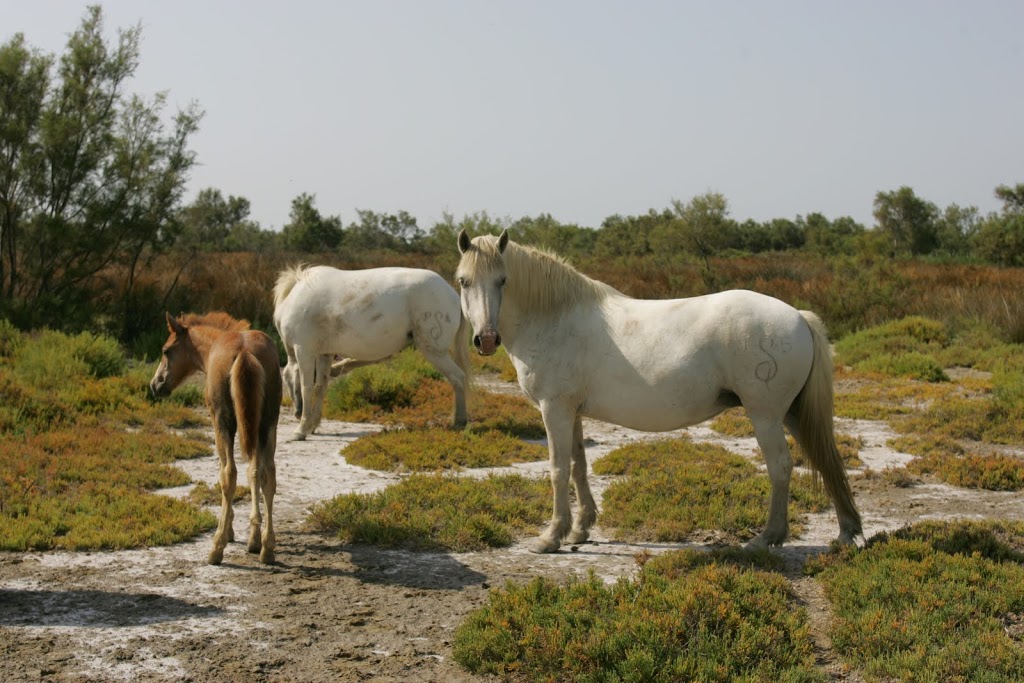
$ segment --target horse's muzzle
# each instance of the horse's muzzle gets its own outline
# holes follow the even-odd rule
[[[158,382],[155,380],[150,383],[151,395],[155,398],[163,398],[169,396],[171,392],[170,382]]]
[[[473,342],[479,354],[487,356],[493,355],[501,344],[501,336],[495,331],[487,331],[474,336]]]

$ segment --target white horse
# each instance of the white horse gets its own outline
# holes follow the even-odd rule
[[[783,427],[790,430],[821,477],[837,511],[840,542],[848,544],[862,534],[861,520],[834,440],[831,354],[824,326],[812,312],[799,311],[774,298],[741,289],[676,300],[637,300],[579,273],[557,256],[510,242],[506,230],[499,237],[483,236],[470,240],[464,230],[457,236],[461,258],[457,271],[463,311],[473,326],[475,347],[486,356],[503,343],[515,367],[521,387],[541,411],[548,438],[554,507],[551,523],[532,548],[536,552],[555,552],[563,540],[573,544],[586,541],[598,511],[588,485],[581,418],[585,416],[639,430],[666,431],[699,423],[731,407],[744,405],[767,465],[771,491],[766,528],[749,543],[753,548],[782,544],[788,533],[787,511],[792,462]],[[570,476],[576,488],[579,511],[574,525],[567,491]]]
[[[300,420],[292,439],[303,440],[319,425],[328,378],[385,359],[412,344],[451,382],[455,396],[453,423],[458,428],[467,422],[466,394],[471,378],[468,342],[470,327],[461,313],[458,294],[439,274],[429,270],[393,267],[346,271],[325,266],[297,266],[281,271],[274,288],[274,322],[285,348],[288,361],[283,374]],[[345,356],[344,360],[331,364],[336,355]]]

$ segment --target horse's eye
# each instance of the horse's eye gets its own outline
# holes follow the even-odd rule
[[[505,286],[506,282],[506,277],[502,276],[499,280],[497,285],[501,288]]]
[[[469,287],[469,280],[463,277],[458,277],[457,280],[460,287],[465,288]]]

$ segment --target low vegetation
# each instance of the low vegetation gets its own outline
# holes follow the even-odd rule
[[[358,369],[332,382],[328,389],[324,407],[324,416],[331,419],[359,422],[374,422],[395,427],[419,428],[449,424],[453,410],[453,391],[446,379],[416,351],[409,348],[388,361]],[[470,429],[484,431],[500,430],[511,436],[530,439],[544,438],[545,433],[539,410],[520,396],[502,395],[484,391],[471,391],[469,399]]]
[[[152,494],[154,489],[188,484],[188,477],[173,464],[177,460],[210,454],[210,439],[195,433],[175,434],[168,428],[194,426],[205,422],[193,407],[197,393],[187,390],[167,404],[153,404],[147,397],[148,368],[133,367],[112,339],[85,334],[70,336],[48,330],[29,337],[4,326],[0,332],[0,452],[8,455],[0,459],[0,548],[6,550],[127,548],[171,543],[188,539],[214,526],[213,516],[190,503]]]
[[[344,494],[314,506],[309,517],[309,525],[316,530],[335,534],[344,543],[361,543],[418,550],[463,552],[510,545],[516,538],[528,530],[532,531],[551,516],[550,485],[545,481],[515,475],[493,476],[481,479],[467,479],[438,474],[413,474],[399,483],[373,494]]]
[[[458,432],[443,428],[425,428],[409,430],[401,429],[384,431],[377,434],[363,437],[344,448],[342,454],[348,463],[371,469],[390,471],[416,471],[420,472],[472,468],[506,466],[514,463],[547,460],[548,451],[546,447],[517,438],[495,430]]]
[[[817,669],[805,611],[795,604],[789,585],[781,575],[757,567],[760,561],[775,569],[770,555],[750,556],[734,553],[682,551],[651,559],[643,558],[638,577],[606,585],[594,575],[560,584],[539,577],[523,585],[511,583],[490,593],[488,604],[471,614],[455,633],[453,657],[474,674],[494,674],[511,680],[618,681],[824,681],[827,677]]]
[[[880,534],[870,539],[864,551],[844,551],[813,563],[808,569],[822,582],[835,614],[830,636],[838,654],[862,671],[868,681],[1019,681],[1024,670],[1024,650],[1021,646],[1020,627],[1024,606],[1024,525],[999,522],[926,523],[891,534]]]
[[[749,539],[765,524],[770,486],[767,475],[758,472],[751,460],[716,445],[690,442],[687,438],[640,442],[619,448],[593,464],[595,474],[622,475],[605,490],[599,522],[603,527],[614,529],[615,537],[621,540],[668,542],[688,541],[695,532],[715,530],[727,533],[738,539]],[[792,533],[799,533],[802,513],[820,511],[829,507],[828,499],[809,475],[795,473],[791,484],[790,525]]]

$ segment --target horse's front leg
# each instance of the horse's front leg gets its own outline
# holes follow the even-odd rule
[[[571,476],[576,490],[579,510],[571,531],[566,537],[566,541],[573,544],[584,543],[589,539],[589,530],[596,521],[597,513],[597,508],[589,486],[587,466],[583,437],[582,419],[577,417],[574,424],[572,446],[572,455]]]
[[[217,529],[213,541],[213,547],[208,556],[208,563],[217,565],[222,562],[224,550],[227,544],[233,540],[233,500],[235,492],[237,477],[237,472],[233,456],[234,433],[222,425],[215,416],[216,429],[215,436],[215,445],[219,460],[219,478],[222,491],[222,504]]]
[[[531,550],[537,553],[548,553],[557,551],[572,526],[572,519],[568,489],[572,462],[574,424],[576,420],[575,412],[560,403],[552,401],[542,401],[540,407],[547,434],[549,450],[550,474],[553,490],[553,515],[549,527],[537,540]]]

